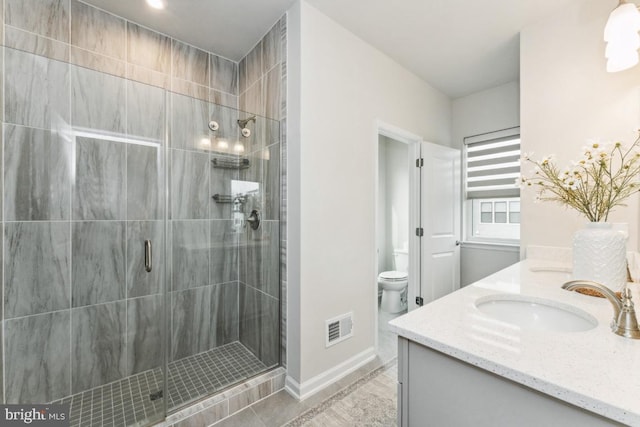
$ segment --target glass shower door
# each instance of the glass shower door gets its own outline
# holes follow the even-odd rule
[[[127,425],[151,423],[164,418],[165,410],[162,390],[164,382],[164,241],[165,201],[164,180],[165,90],[30,53],[4,48],[5,74],[5,112],[3,128],[4,214],[4,402],[9,403],[34,403],[63,402],[71,404],[71,425]]]

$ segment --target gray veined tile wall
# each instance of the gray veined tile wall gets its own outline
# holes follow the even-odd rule
[[[117,380],[125,376],[126,368],[125,334],[126,320],[126,305],[124,301],[109,303],[78,308],[72,310],[72,335],[71,339],[72,361],[72,392],[75,393]]]
[[[198,194],[183,203],[169,204],[177,219],[170,225],[168,245],[174,257],[168,260],[170,281],[172,318],[171,353],[176,357],[238,340],[245,342],[268,364],[278,360],[273,337],[277,332],[278,306],[272,271],[255,273],[255,285],[239,283],[241,273],[230,265],[258,265],[278,250],[271,245],[277,241],[267,223],[260,233],[269,233],[269,250],[259,245],[243,256],[236,246],[247,236],[232,229],[230,205],[215,205],[210,196],[231,193],[230,181],[241,178],[237,170],[212,169],[210,145],[202,145],[205,137],[213,144],[228,138],[229,155],[238,136],[237,119],[250,115],[237,112],[240,94],[253,102],[257,111],[283,118],[283,96],[273,97],[285,89],[277,74],[285,75],[284,17],[241,65],[192,47],[75,0],[4,0],[3,32],[6,45],[20,50],[5,49],[4,93],[0,102],[4,115],[2,174],[5,192],[0,199],[6,205],[4,222],[4,303],[4,373],[7,402],[45,402],[158,365],[158,330],[164,270],[143,271],[144,239],[152,239],[155,248],[163,247],[163,189],[160,181],[161,167],[156,148],[92,138],[70,137],[71,125],[164,145],[164,117],[171,116],[170,147],[183,171],[191,167],[188,179],[170,181],[181,191],[196,187]],[[268,200],[279,191],[273,178],[280,162],[253,161],[253,178],[263,186],[260,204],[266,219],[277,219],[276,205]],[[244,145],[248,156],[266,149],[271,160],[286,152],[273,126],[262,120]],[[223,131],[213,135],[206,126],[210,118],[219,121]],[[24,332],[38,330],[38,340],[25,339]],[[153,251],[156,265],[163,264],[161,250]],[[170,94],[167,105],[164,88],[186,95]],[[244,92],[252,86],[261,87],[248,95]],[[280,117],[274,115],[280,102]],[[249,326],[259,328],[248,334]],[[37,271],[30,267],[42,263]]]
[[[17,27],[42,36],[65,42],[69,42],[69,20],[70,14],[68,1],[52,0],[5,0],[5,10],[4,23],[12,26]]]
[[[152,295],[139,298],[130,299],[127,304],[127,325],[126,344],[127,366],[126,374],[130,375],[161,366],[163,361],[162,356],[162,331],[164,327],[162,320],[164,297],[160,295]]]
[[[264,363],[271,363],[278,355],[282,364],[286,365],[286,152],[286,16],[279,20],[261,41],[239,63],[239,108],[243,111],[260,114],[279,121],[264,120],[257,122],[254,134],[247,141],[247,155],[255,166],[253,170],[241,170],[241,179],[258,182],[261,188],[259,193],[249,199],[247,209],[259,208],[265,221],[258,235],[248,232],[242,237],[240,254],[241,310],[240,336],[243,343],[256,352]],[[278,321],[274,307],[280,307],[280,349],[272,349],[269,342],[262,340],[275,332],[269,329],[265,320]],[[279,257],[278,271],[268,268],[268,264]]]
[[[5,320],[5,359],[6,403],[37,403],[48,402],[69,395],[71,391],[71,361],[69,349],[70,335],[70,310],[56,312],[10,320]]]
[[[72,302],[73,307],[93,305],[125,299],[125,241],[125,221],[93,221],[89,222],[72,222],[72,277],[73,289]]]
[[[4,99],[5,123],[11,123],[43,129],[57,129],[61,123],[69,123],[70,115],[69,90],[70,86],[69,75],[70,65],[53,60],[23,52],[11,50],[5,50],[5,88]]]
[[[83,49],[120,60],[124,60],[126,48],[125,44],[126,36],[126,25],[125,20],[75,0],[71,0],[71,43]]]
[[[126,145],[122,143],[89,138],[77,137],[76,142],[76,156],[75,179],[73,195],[73,218],[81,220],[111,220],[126,219],[126,183],[123,177],[126,171]]]
[[[60,135],[49,131],[6,124],[4,130],[4,176],[5,190],[4,195],[5,221],[66,220],[70,219],[71,179],[72,143]]]
[[[5,222],[4,243],[4,315],[6,319],[50,312],[66,309],[70,308],[70,269],[71,261],[69,257],[71,246],[68,224],[57,222]]]

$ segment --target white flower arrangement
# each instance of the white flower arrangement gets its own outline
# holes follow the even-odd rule
[[[640,172],[640,137],[627,149],[619,142],[603,142],[592,140],[582,148],[582,158],[561,170],[555,163],[552,155],[539,160],[532,160],[532,154],[523,154],[521,158],[535,166],[531,178],[522,176],[515,182],[522,187],[534,187],[538,189],[536,201],[554,201],[576,210],[593,222],[607,221],[609,214],[615,206],[624,206],[623,202],[632,194],[640,191],[640,183],[638,179]]]

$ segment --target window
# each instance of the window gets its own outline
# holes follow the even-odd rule
[[[475,241],[506,241],[510,242],[519,240],[520,234],[520,209],[519,188],[514,184],[520,173],[520,146],[519,127],[506,130],[465,138],[465,152],[464,173],[465,179],[467,239]]]

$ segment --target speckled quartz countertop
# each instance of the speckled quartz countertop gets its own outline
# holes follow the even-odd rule
[[[523,261],[389,322],[391,330],[401,336],[579,407],[628,425],[640,426],[640,341],[623,338],[612,333],[609,326],[613,315],[612,305],[605,299],[586,296],[561,289],[561,285],[570,279],[570,274],[554,266],[546,270],[543,264]],[[579,332],[534,331],[499,321],[481,313],[474,305],[477,299],[491,295],[504,293],[548,299],[579,308],[594,316],[599,321],[595,329]],[[636,285],[631,285],[636,307],[640,312],[640,296]]]

